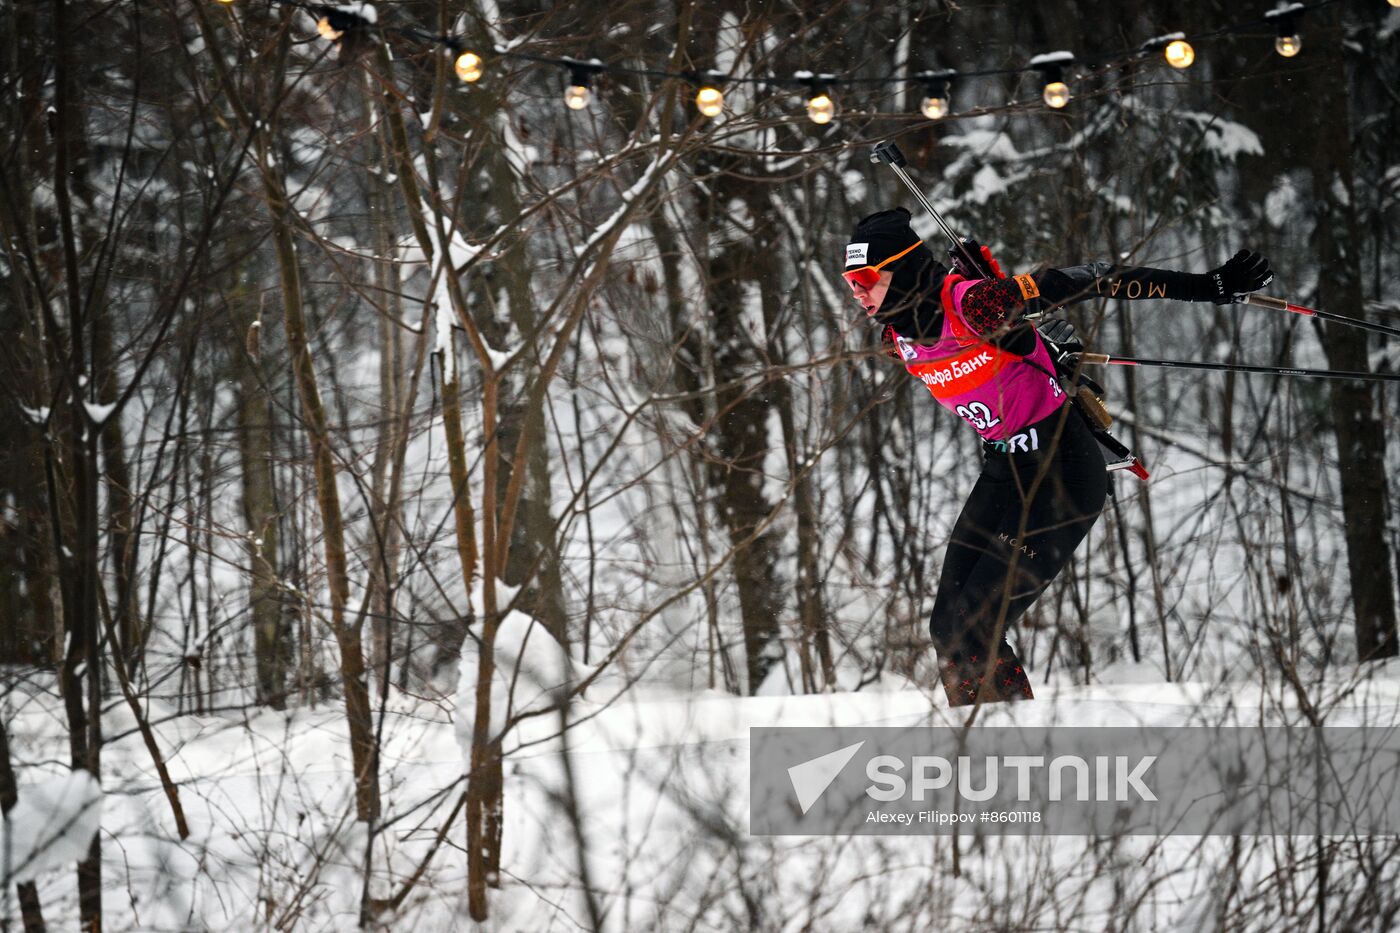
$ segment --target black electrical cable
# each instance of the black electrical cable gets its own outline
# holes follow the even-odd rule
[[[814,90],[872,85],[905,85],[919,82],[922,74],[869,77],[804,71],[785,76],[775,75],[760,76],[730,75],[715,71],[683,72],[606,63],[561,56],[550,56],[496,46],[490,51],[498,57],[572,69],[586,67],[593,73],[609,73],[722,85],[747,85]],[[1086,57],[1075,56],[1053,63],[1037,63],[1038,56],[1022,67],[939,72],[951,80],[1002,77],[1045,72],[1047,66],[1054,65],[1071,77],[1082,78],[1148,57],[1158,50],[1153,44],[1160,36],[1134,49],[1125,49],[1119,53]],[[269,0],[269,3],[298,8],[315,17],[330,19],[336,28],[348,23],[352,28],[394,34],[427,45],[436,45],[457,53],[473,51],[462,36],[434,34],[411,26],[382,26],[364,16],[355,5],[314,4],[299,0]],[[1270,26],[1271,20],[1261,15],[1206,32],[1170,34],[1187,42],[1199,42]],[[1317,0],[1294,5],[1291,14],[1297,16],[1349,0]]]

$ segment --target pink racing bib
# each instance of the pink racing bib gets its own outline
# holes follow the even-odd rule
[[[908,371],[926,385],[938,403],[951,410],[973,426],[985,441],[1005,441],[1027,426],[1051,415],[1068,399],[1054,375],[1054,363],[1037,333],[1035,351],[1024,357],[996,347],[970,330],[961,312],[962,297],[979,280],[966,280],[956,275],[948,275],[940,296],[944,312],[941,336],[933,344],[917,344],[897,336],[896,348]]]

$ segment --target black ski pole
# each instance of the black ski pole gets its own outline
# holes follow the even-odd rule
[[[1113,356],[1102,353],[1084,352],[1070,355],[1075,361],[1088,364],[1104,364],[1142,366],[1279,375],[1289,376],[1372,381],[1400,382],[1400,373],[1380,373],[1347,371],[1327,369],[1311,369],[1235,364]]]
[[[1400,337],[1400,329],[1381,324],[1297,305],[1286,300],[1258,294],[1249,294],[1243,302],[1252,305],[1285,311],[1362,329],[1391,336]]]

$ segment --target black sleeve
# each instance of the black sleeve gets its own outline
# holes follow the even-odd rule
[[[1070,267],[1049,269],[1033,276],[1045,304],[1054,307],[1066,305],[1100,297],[1128,299],[1162,299],[1192,301],[1210,301],[1214,294],[1208,276],[1147,267],[1119,266],[1102,262],[1094,262]]]

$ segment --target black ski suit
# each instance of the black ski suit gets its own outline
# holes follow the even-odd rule
[[[1101,512],[1109,489],[1103,453],[1081,415],[1068,403],[1023,431],[1036,428],[1040,450],[1007,452],[1007,444],[983,441],[983,469],[954,527],[945,556],[930,622],[930,634],[940,659],[942,681],[953,705],[973,704],[980,692],[984,701],[1032,697],[1032,692],[1020,661],[1005,637],[1066,564]],[[1041,297],[1026,302],[1012,280],[985,280],[969,290],[962,308],[969,327],[1001,348],[1027,357],[1038,338],[1030,323],[1016,320],[1036,302],[1053,308],[1100,296],[1209,300],[1200,276],[1147,268],[1118,269],[1102,262],[1034,274]],[[912,314],[905,314],[895,334],[910,339],[942,332],[941,305],[924,299]]]

